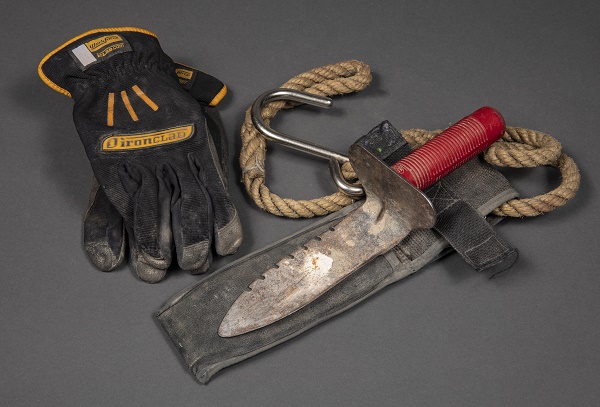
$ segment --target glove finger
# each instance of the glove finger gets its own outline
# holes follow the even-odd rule
[[[213,219],[214,227],[213,234],[215,242],[215,250],[221,256],[235,253],[241,244],[243,235],[241,223],[239,219],[237,211],[232,203],[227,190],[224,176],[218,165],[206,165],[206,161],[196,155],[190,155],[190,165],[196,177],[199,184],[204,186],[208,192],[210,199],[213,212]],[[209,136],[208,141],[211,156],[207,158],[216,164],[218,161],[214,147]]]
[[[125,162],[119,168],[119,173],[123,186],[133,201],[133,217],[132,224],[126,225],[131,232],[132,237],[136,243],[137,251],[136,260],[155,269],[167,269],[171,263],[172,253],[172,241],[169,220],[169,200],[163,197],[171,195],[159,183],[156,176],[144,167]]]
[[[102,271],[111,271],[121,264],[124,258],[125,252],[125,231],[122,217],[113,205],[109,201],[104,191],[100,186],[94,176],[88,204],[84,219],[84,248],[89,258],[96,268]]]
[[[140,250],[139,246],[130,232],[129,237],[129,244],[130,262],[133,269],[140,279],[148,283],[157,283],[165,278],[167,270],[164,268],[158,268],[146,261],[146,254]]]
[[[210,201],[205,188],[197,183],[193,176],[186,170],[175,172],[171,166],[164,164],[163,169],[163,181],[175,184],[179,187],[174,189],[179,193],[173,195],[171,209],[171,219],[172,231],[179,267],[193,274],[204,273],[209,267],[212,260],[211,243],[212,229],[212,211]]]

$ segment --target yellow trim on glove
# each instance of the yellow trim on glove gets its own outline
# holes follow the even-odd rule
[[[43,58],[38,67],[38,74],[44,83],[54,90],[71,98],[70,92],[65,89],[60,87],[50,80],[43,72],[42,67],[46,61],[52,57],[55,54],[74,42],[84,37],[92,34],[112,32],[136,32],[153,36],[157,39],[157,37],[154,33],[144,29],[132,27],[119,27],[115,28],[103,28],[91,30],[77,36],[66,42],[52,51]]]
[[[228,90],[226,85],[224,83],[223,87],[219,93],[213,98],[209,104],[211,106],[215,106],[224,98],[227,93]]]

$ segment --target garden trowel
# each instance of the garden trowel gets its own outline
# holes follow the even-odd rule
[[[390,166],[378,159],[374,153],[357,144],[351,146],[349,153],[350,162],[362,184],[366,197],[364,204],[349,214],[336,225],[283,258],[250,285],[235,301],[225,316],[217,333],[222,337],[232,337],[252,331],[273,323],[293,313],[321,296],[349,275],[374,258],[390,250],[407,236],[412,229],[432,228],[435,223],[435,211],[430,201],[422,191],[467,161],[483,151],[503,135],[505,128],[504,120],[498,111],[490,107],[483,107],[456,123],[404,158]]]

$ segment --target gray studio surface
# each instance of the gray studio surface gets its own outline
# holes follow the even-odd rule
[[[266,2],[96,2],[88,4],[23,1],[6,4],[3,11],[1,97],[3,127],[1,169],[1,242],[3,265],[0,292],[0,402],[2,406],[172,406],[176,405],[285,406],[396,406],[592,406],[600,400],[600,301],[598,193],[600,138],[600,5],[590,2],[509,1],[413,2],[404,1]],[[138,26],[156,33],[167,55],[216,76],[227,84],[230,92],[219,108],[230,142],[230,191],[244,226],[244,242],[236,255],[216,260],[211,271],[310,224],[311,220],[285,220],[259,210],[244,191],[237,159],[241,143],[239,133],[246,108],[260,94],[309,69],[354,58],[372,66],[373,84],[357,94],[335,98],[333,109],[299,108],[280,113],[273,124],[281,130],[344,152],[353,141],[386,118],[399,128],[444,128],[484,104],[502,111],[508,125],[540,130],[557,138],[579,166],[582,178],[579,194],[562,208],[536,219],[510,219],[499,225],[498,232],[521,252],[514,267],[493,280],[470,269],[458,256],[448,256],[345,313],[280,346],[220,372],[206,386],[197,383],[153,315],[174,294],[202,279],[176,270],[158,284],[150,285],[138,280],[127,265],[107,274],[94,270],[82,247],[82,224],[92,173],[72,120],[72,101],[45,86],[35,72],[42,57],[68,39],[96,27]],[[334,190],[325,162],[269,143],[268,186],[282,196],[298,199],[322,196]],[[558,170],[544,168],[504,172],[523,196],[538,195],[559,185]]]

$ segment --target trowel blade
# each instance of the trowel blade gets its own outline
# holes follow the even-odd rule
[[[351,151],[353,166],[368,193],[364,204],[352,212],[334,227],[308,242],[275,265],[250,284],[249,289],[241,294],[228,311],[219,328],[218,334],[223,337],[237,336],[271,324],[291,314],[314,301],[363,265],[394,247],[414,228],[432,228],[435,222],[435,212],[428,198],[364,148],[358,147]]]

